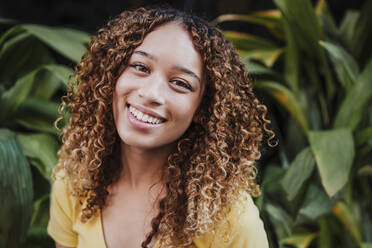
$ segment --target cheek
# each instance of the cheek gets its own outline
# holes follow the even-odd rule
[[[191,98],[186,99],[178,99],[177,101],[173,101],[173,110],[179,120],[185,121],[185,125],[189,125],[198,107],[199,103],[199,99],[195,98]]]

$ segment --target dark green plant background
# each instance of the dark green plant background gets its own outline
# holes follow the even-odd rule
[[[293,0],[275,0],[268,3],[270,10],[254,11],[244,14],[222,14],[213,19],[212,23],[222,29],[227,37],[233,42],[249,72],[257,94],[268,107],[269,114],[279,145],[273,150],[263,143],[263,158],[258,163],[263,194],[256,200],[265,224],[271,247],[319,247],[323,248],[344,247],[372,248],[372,39],[372,0],[366,1],[357,9],[348,9],[335,17],[327,1]],[[58,116],[58,107],[74,64],[78,62],[91,35],[76,29],[29,24],[20,24],[10,19],[0,18],[1,33],[0,44],[0,247],[53,247],[53,243],[46,233],[48,218],[50,182],[51,171],[57,160],[56,153],[60,145],[59,133],[52,124]]]

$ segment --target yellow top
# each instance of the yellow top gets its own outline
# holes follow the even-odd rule
[[[58,243],[64,246],[70,247],[87,248],[106,248],[102,227],[100,213],[97,217],[89,219],[86,223],[80,222],[80,214],[82,206],[79,203],[71,194],[67,185],[63,180],[57,178],[52,187],[50,213],[50,218],[47,230],[49,235]],[[250,196],[248,195],[241,204],[237,204],[232,209],[228,217],[228,225],[221,225],[221,230],[217,230],[217,233],[223,233],[226,235],[219,235],[219,237],[215,237],[211,234],[205,234],[200,237],[194,238],[192,247],[199,248],[205,248],[209,247],[216,248],[269,248],[268,243],[263,224],[259,216],[259,213]],[[161,248],[158,241],[153,248]]]

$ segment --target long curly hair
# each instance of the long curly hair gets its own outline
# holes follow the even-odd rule
[[[84,222],[97,215],[99,209],[104,207],[108,194],[107,187],[119,179],[121,168],[119,151],[120,140],[115,127],[112,108],[113,93],[117,79],[125,69],[134,49],[142,43],[147,34],[163,24],[177,22],[189,33],[195,48],[200,53],[204,67],[204,76],[206,84],[203,99],[188,130],[179,138],[176,149],[169,156],[164,168],[163,178],[167,196],[159,200],[159,214],[151,221],[152,229],[141,245],[146,248],[155,237],[159,238],[162,246],[171,247],[188,247],[192,242],[192,238],[207,232],[212,232],[225,219],[231,208],[231,203],[237,200],[242,192],[247,192],[254,197],[260,193],[259,185],[255,182],[256,174],[255,161],[261,157],[259,147],[266,131],[270,140],[275,134],[266,126],[271,122],[266,119],[267,109],[255,97],[246,70],[233,46],[219,30],[200,18],[173,9],[151,8],[141,8],[133,11],[125,11],[110,21],[93,36],[81,61],[76,65],[74,76],[70,81],[67,94],[62,99],[61,109],[62,119],[66,112],[70,113],[70,124],[63,129],[62,146],[58,152],[59,160],[53,172],[53,179],[60,170],[64,171],[75,197],[86,204],[82,211],[81,220]]]

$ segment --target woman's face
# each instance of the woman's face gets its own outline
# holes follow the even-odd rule
[[[146,36],[142,44],[136,48],[129,61],[128,66],[117,81],[113,97],[113,110],[116,127],[121,140],[127,145],[147,149],[157,148],[170,145],[180,137],[188,128],[199,105],[204,91],[203,81],[202,61],[199,53],[195,50],[189,34],[179,24],[169,23],[157,28]]]

